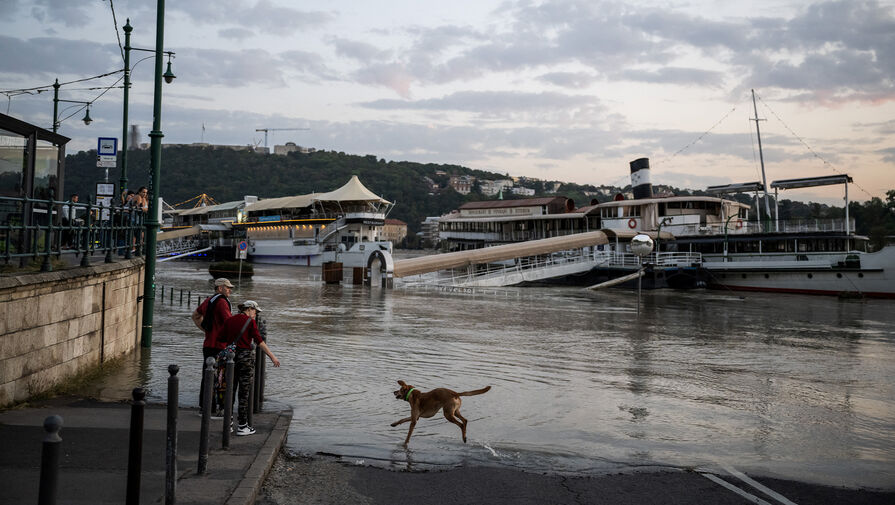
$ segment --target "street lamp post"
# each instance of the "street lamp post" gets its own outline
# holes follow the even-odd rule
[[[69,100],[59,99],[59,89],[61,86],[57,78],[53,85],[54,91],[54,100],[53,120],[52,129],[53,133],[57,133],[60,122],[58,118],[58,103],[61,102],[66,103],[83,104],[87,106],[85,117],[81,120],[88,126],[92,121],[89,115],[89,108],[92,102],[87,101]]]
[[[151,167],[152,173],[149,191],[151,195],[148,218],[146,222],[146,243],[144,289],[144,299],[141,342],[141,347],[151,347],[155,290],[155,279],[157,232],[159,225],[158,216],[160,173],[161,141],[163,135],[161,128],[162,73],[164,38],[164,0],[157,0],[157,11],[155,69],[153,116],[153,128],[149,135],[151,139],[150,148]],[[170,75],[170,79],[166,74],[165,78],[169,83],[173,76],[170,72],[170,62],[169,71],[165,73]]]
[[[124,83],[123,106],[123,121],[121,169],[119,184],[119,192],[126,189],[128,180],[127,176],[128,162],[128,123],[129,103],[130,75],[131,71],[130,62],[130,51],[132,50],[164,54],[168,56],[168,63],[167,70],[162,76],[167,83],[171,83],[175,77],[171,70],[171,59],[175,53],[171,51],[161,51],[160,48],[152,49],[146,49],[130,46],[130,38],[133,28],[129,23],[129,18],[123,28],[125,34],[124,57]],[[161,74],[158,63],[156,63],[157,73]]]
[[[128,122],[128,103],[130,83],[130,35],[133,29],[129,22],[128,18],[126,24],[122,29],[125,33],[124,58],[124,80],[123,103],[123,131],[121,145],[121,168],[119,186],[119,194],[126,189],[128,180],[127,178]]]

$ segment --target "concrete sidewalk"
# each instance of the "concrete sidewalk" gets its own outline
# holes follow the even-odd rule
[[[42,441],[45,435],[43,423],[47,416],[59,415],[63,418],[62,443],[57,504],[120,504],[125,502],[130,418],[130,403],[107,403],[70,397],[51,400],[36,406],[0,412],[0,492],[0,504],[37,503],[39,486]],[[240,437],[231,434],[230,450],[221,450],[222,421],[212,421],[207,470],[206,475],[197,475],[200,422],[197,409],[180,408],[178,423],[178,477],[176,496],[178,504],[248,505],[254,503],[260,489],[285,440],[292,414],[290,409],[276,410],[268,404],[266,411],[254,416],[255,435]],[[145,409],[140,503],[164,503],[165,481],[166,406],[148,404]]]

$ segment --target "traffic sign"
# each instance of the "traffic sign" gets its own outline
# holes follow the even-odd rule
[[[247,250],[248,245],[246,241],[240,241],[238,244],[238,248],[240,251],[244,251]]]
[[[117,156],[117,147],[118,139],[116,138],[99,137],[97,147],[97,155]]]
[[[115,168],[117,165],[117,156],[113,155],[97,155],[97,167],[104,168]]]

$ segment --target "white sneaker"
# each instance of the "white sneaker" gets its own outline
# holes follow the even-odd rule
[[[236,433],[237,436],[245,436],[254,434],[256,431],[253,427],[249,426],[247,424],[245,425],[241,425],[237,428]]]
[[[213,412],[210,417],[211,420],[222,420],[224,415],[223,411],[222,410],[218,410],[218,411]]]

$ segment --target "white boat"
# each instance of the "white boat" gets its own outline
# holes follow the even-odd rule
[[[888,245],[876,251],[872,250],[869,238],[856,234],[854,222],[848,215],[848,184],[853,181],[847,174],[775,181],[769,185],[776,190],[843,184],[845,189],[845,218],[780,221],[777,214],[771,214],[766,181],[710,187],[707,192],[721,195],[742,192],[755,192],[755,212],[750,215],[751,206],[731,200],[710,196],[694,196],[654,198],[649,180],[649,162],[644,158],[630,162],[635,199],[620,199],[598,205],[602,228],[671,232],[676,240],[658,244],[662,252],[685,252],[701,255],[702,280],[708,287],[725,289],[895,298],[895,246]],[[758,194],[762,190],[765,194],[763,216]]]
[[[367,267],[378,251],[392,252],[392,242],[382,239],[385,217],[394,204],[368,190],[355,175],[345,185],[331,192],[265,199],[246,206],[233,228],[244,228],[249,248],[247,253],[253,262],[305,266],[319,266],[327,262],[340,262],[346,267]]]

